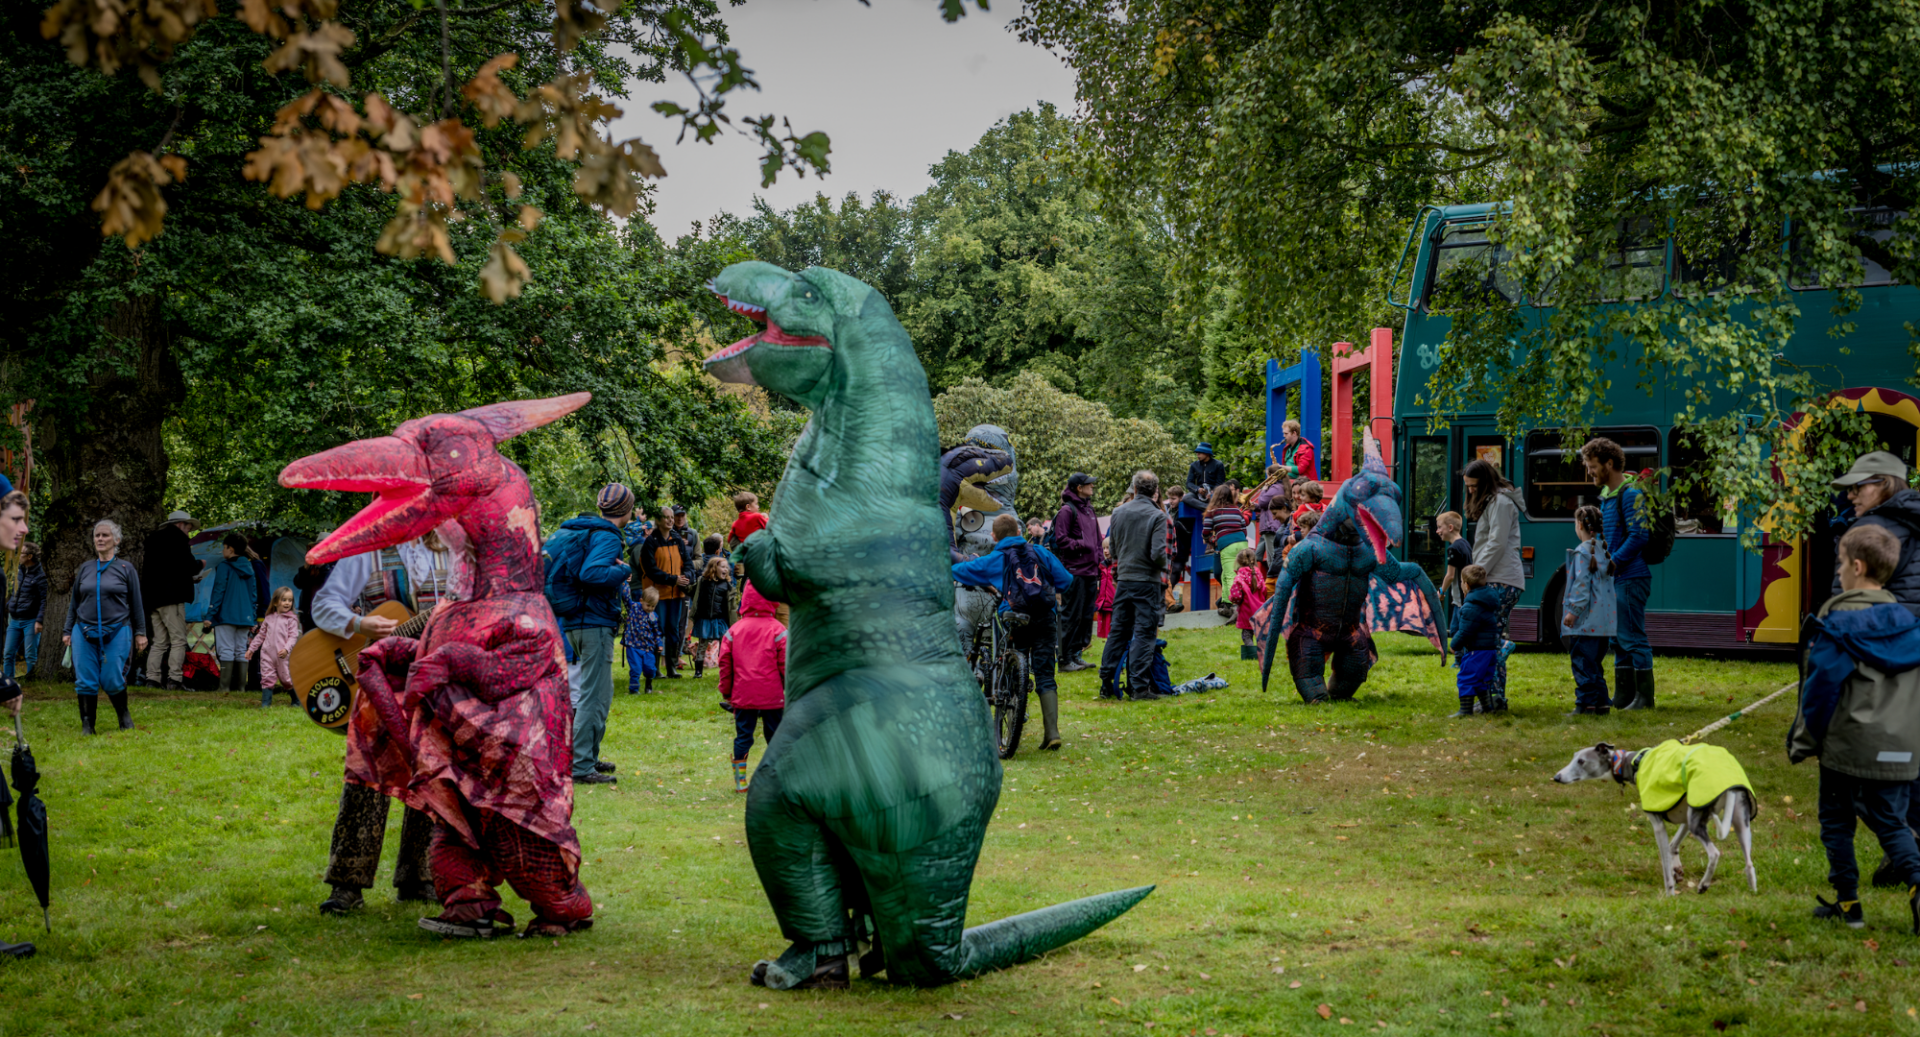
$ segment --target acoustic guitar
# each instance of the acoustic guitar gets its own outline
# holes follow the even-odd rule
[[[310,719],[321,726],[343,735],[353,711],[357,690],[357,656],[370,639],[359,632],[343,639],[319,628],[303,634],[290,653],[289,666],[297,697]],[[415,616],[401,603],[389,600],[375,608],[370,615],[392,619],[399,624],[391,636],[416,637],[423,631],[431,610]]]

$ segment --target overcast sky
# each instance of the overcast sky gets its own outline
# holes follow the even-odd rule
[[[783,210],[823,192],[833,198],[885,188],[905,201],[928,186],[927,168],[951,150],[965,151],[997,120],[1044,100],[1073,111],[1073,76],[1053,55],[1022,43],[1005,28],[1020,6],[1013,0],[995,0],[986,14],[969,5],[969,15],[952,25],[941,19],[937,0],[873,0],[870,8],[854,0],[752,0],[743,7],[723,7],[732,40],[763,89],[730,93],[726,111],[736,118],[774,113],[790,118],[797,135],[821,129],[832,138],[831,174],[801,180],[785,169],[771,189],[759,187],[758,148],[745,137],[722,137],[716,144],[673,143],[678,126],[647,108],[663,96],[690,106],[695,95],[685,81],[636,85],[625,116],[613,125],[616,140],[639,136],[658,151],[669,175],[658,181],[656,227],[668,242],[723,210],[745,216],[756,193]]]

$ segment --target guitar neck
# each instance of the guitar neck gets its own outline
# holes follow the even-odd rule
[[[426,611],[420,613],[400,624],[394,630],[392,636],[417,639],[422,633],[433,610],[431,608]]]

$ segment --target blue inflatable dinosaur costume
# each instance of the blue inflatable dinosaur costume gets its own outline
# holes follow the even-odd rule
[[[1312,533],[1291,551],[1273,594],[1257,617],[1264,689],[1282,639],[1297,691],[1308,704],[1352,699],[1377,657],[1371,633],[1381,629],[1423,634],[1445,654],[1445,642],[1438,627],[1439,600],[1429,576],[1416,564],[1394,560],[1388,549],[1403,537],[1402,496],[1380,457],[1378,442],[1368,437],[1362,470],[1344,482]]]

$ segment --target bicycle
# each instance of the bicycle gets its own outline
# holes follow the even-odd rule
[[[1027,653],[1012,646],[1012,627],[1025,621],[1026,617],[996,608],[991,621],[976,628],[973,642],[968,653],[968,662],[981,686],[985,700],[992,710],[998,757],[1003,760],[1011,759],[1017,751],[1027,718],[1028,702],[1035,686]]]

